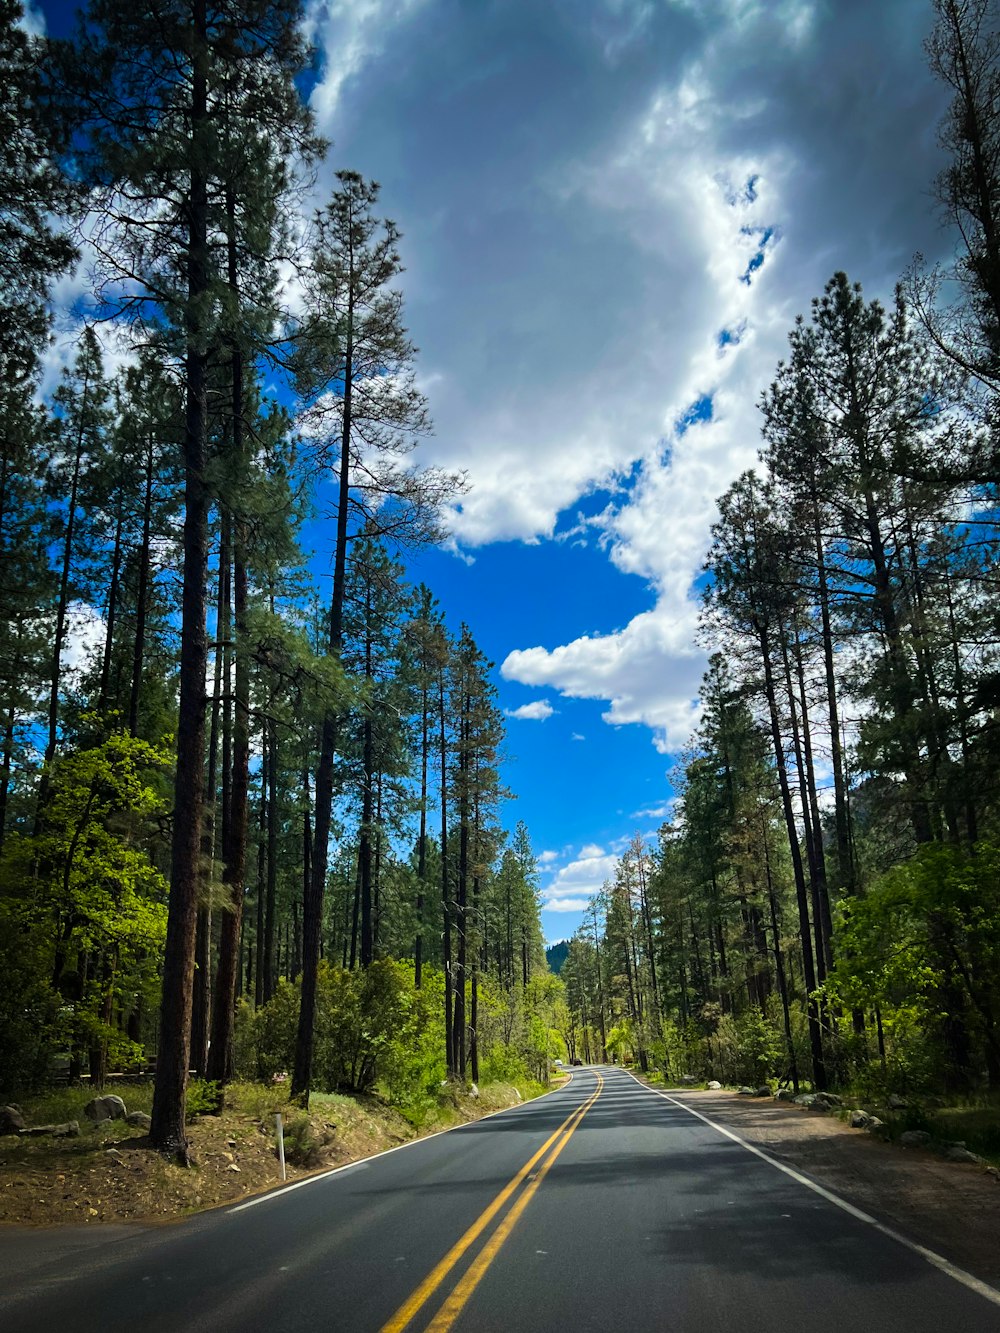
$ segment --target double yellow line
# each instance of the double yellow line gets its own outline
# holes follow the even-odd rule
[[[604,1082],[601,1074],[597,1073],[597,1086],[589,1098],[571,1113],[496,1197],[383,1327],[380,1333],[402,1333],[449,1276],[466,1253],[527,1179],[527,1184],[426,1328],[426,1333],[444,1333],[451,1328],[505,1242],[547,1173],[584,1117],[598,1099]]]

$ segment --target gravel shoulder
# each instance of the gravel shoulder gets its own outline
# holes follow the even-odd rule
[[[915,1242],[933,1250],[975,1276],[1000,1288],[1000,1178],[979,1165],[946,1162],[924,1149],[904,1149],[848,1127],[840,1118],[793,1105],[747,1098],[733,1093],[670,1089],[667,1095],[739,1134],[742,1139],[806,1175]]]

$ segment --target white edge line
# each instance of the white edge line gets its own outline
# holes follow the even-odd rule
[[[533,1105],[546,1096],[567,1089],[573,1078],[572,1073],[568,1081],[520,1104],[504,1108],[467,1122],[412,1139],[406,1142],[320,1173],[314,1174],[276,1189],[266,1192],[226,1210],[226,1215],[231,1215],[282,1196],[288,1193],[375,1160],[381,1157],[428,1142],[435,1137],[469,1128],[491,1118],[525,1109]]]
[[[623,1070],[643,1088],[695,1117],[770,1165],[850,1215],[918,1255],[933,1266],[994,1304],[1000,1306],[1000,1291],[979,1279],[935,1252],[913,1241],[799,1172],[746,1141],[734,1132],[666,1093],[650,1087],[628,1071]]]

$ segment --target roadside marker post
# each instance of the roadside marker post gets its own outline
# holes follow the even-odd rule
[[[276,1134],[282,1181],[286,1180],[286,1171],[282,1117],[280,1113],[276,1113]]]

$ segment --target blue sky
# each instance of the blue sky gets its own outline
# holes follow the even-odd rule
[[[550,941],[572,933],[584,898],[613,870],[613,855],[635,831],[654,832],[670,794],[667,774],[690,733],[703,656],[693,645],[698,581],[716,496],[754,459],[759,435],[755,403],[783,352],[787,329],[837,267],[885,298],[917,249],[934,258],[949,246],[933,213],[929,184],[940,163],[935,131],[945,98],[926,70],[921,45],[933,17],[928,0],[332,0],[307,6],[321,65],[312,98],[320,129],[334,144],[317,185],[320,199],[341,166],[381,181],[383,208],[402,228],[406,311],[436,432],[422,449],[427,461],[467,470],[473,487],[452,517],[453,551],[427,552],[412,563],[413,577],[430,583],[454,626],[464,619],[496,666],[501,706],[552,714],[509,721],[509,822],[524,818],[542,860],[543,924]]]

